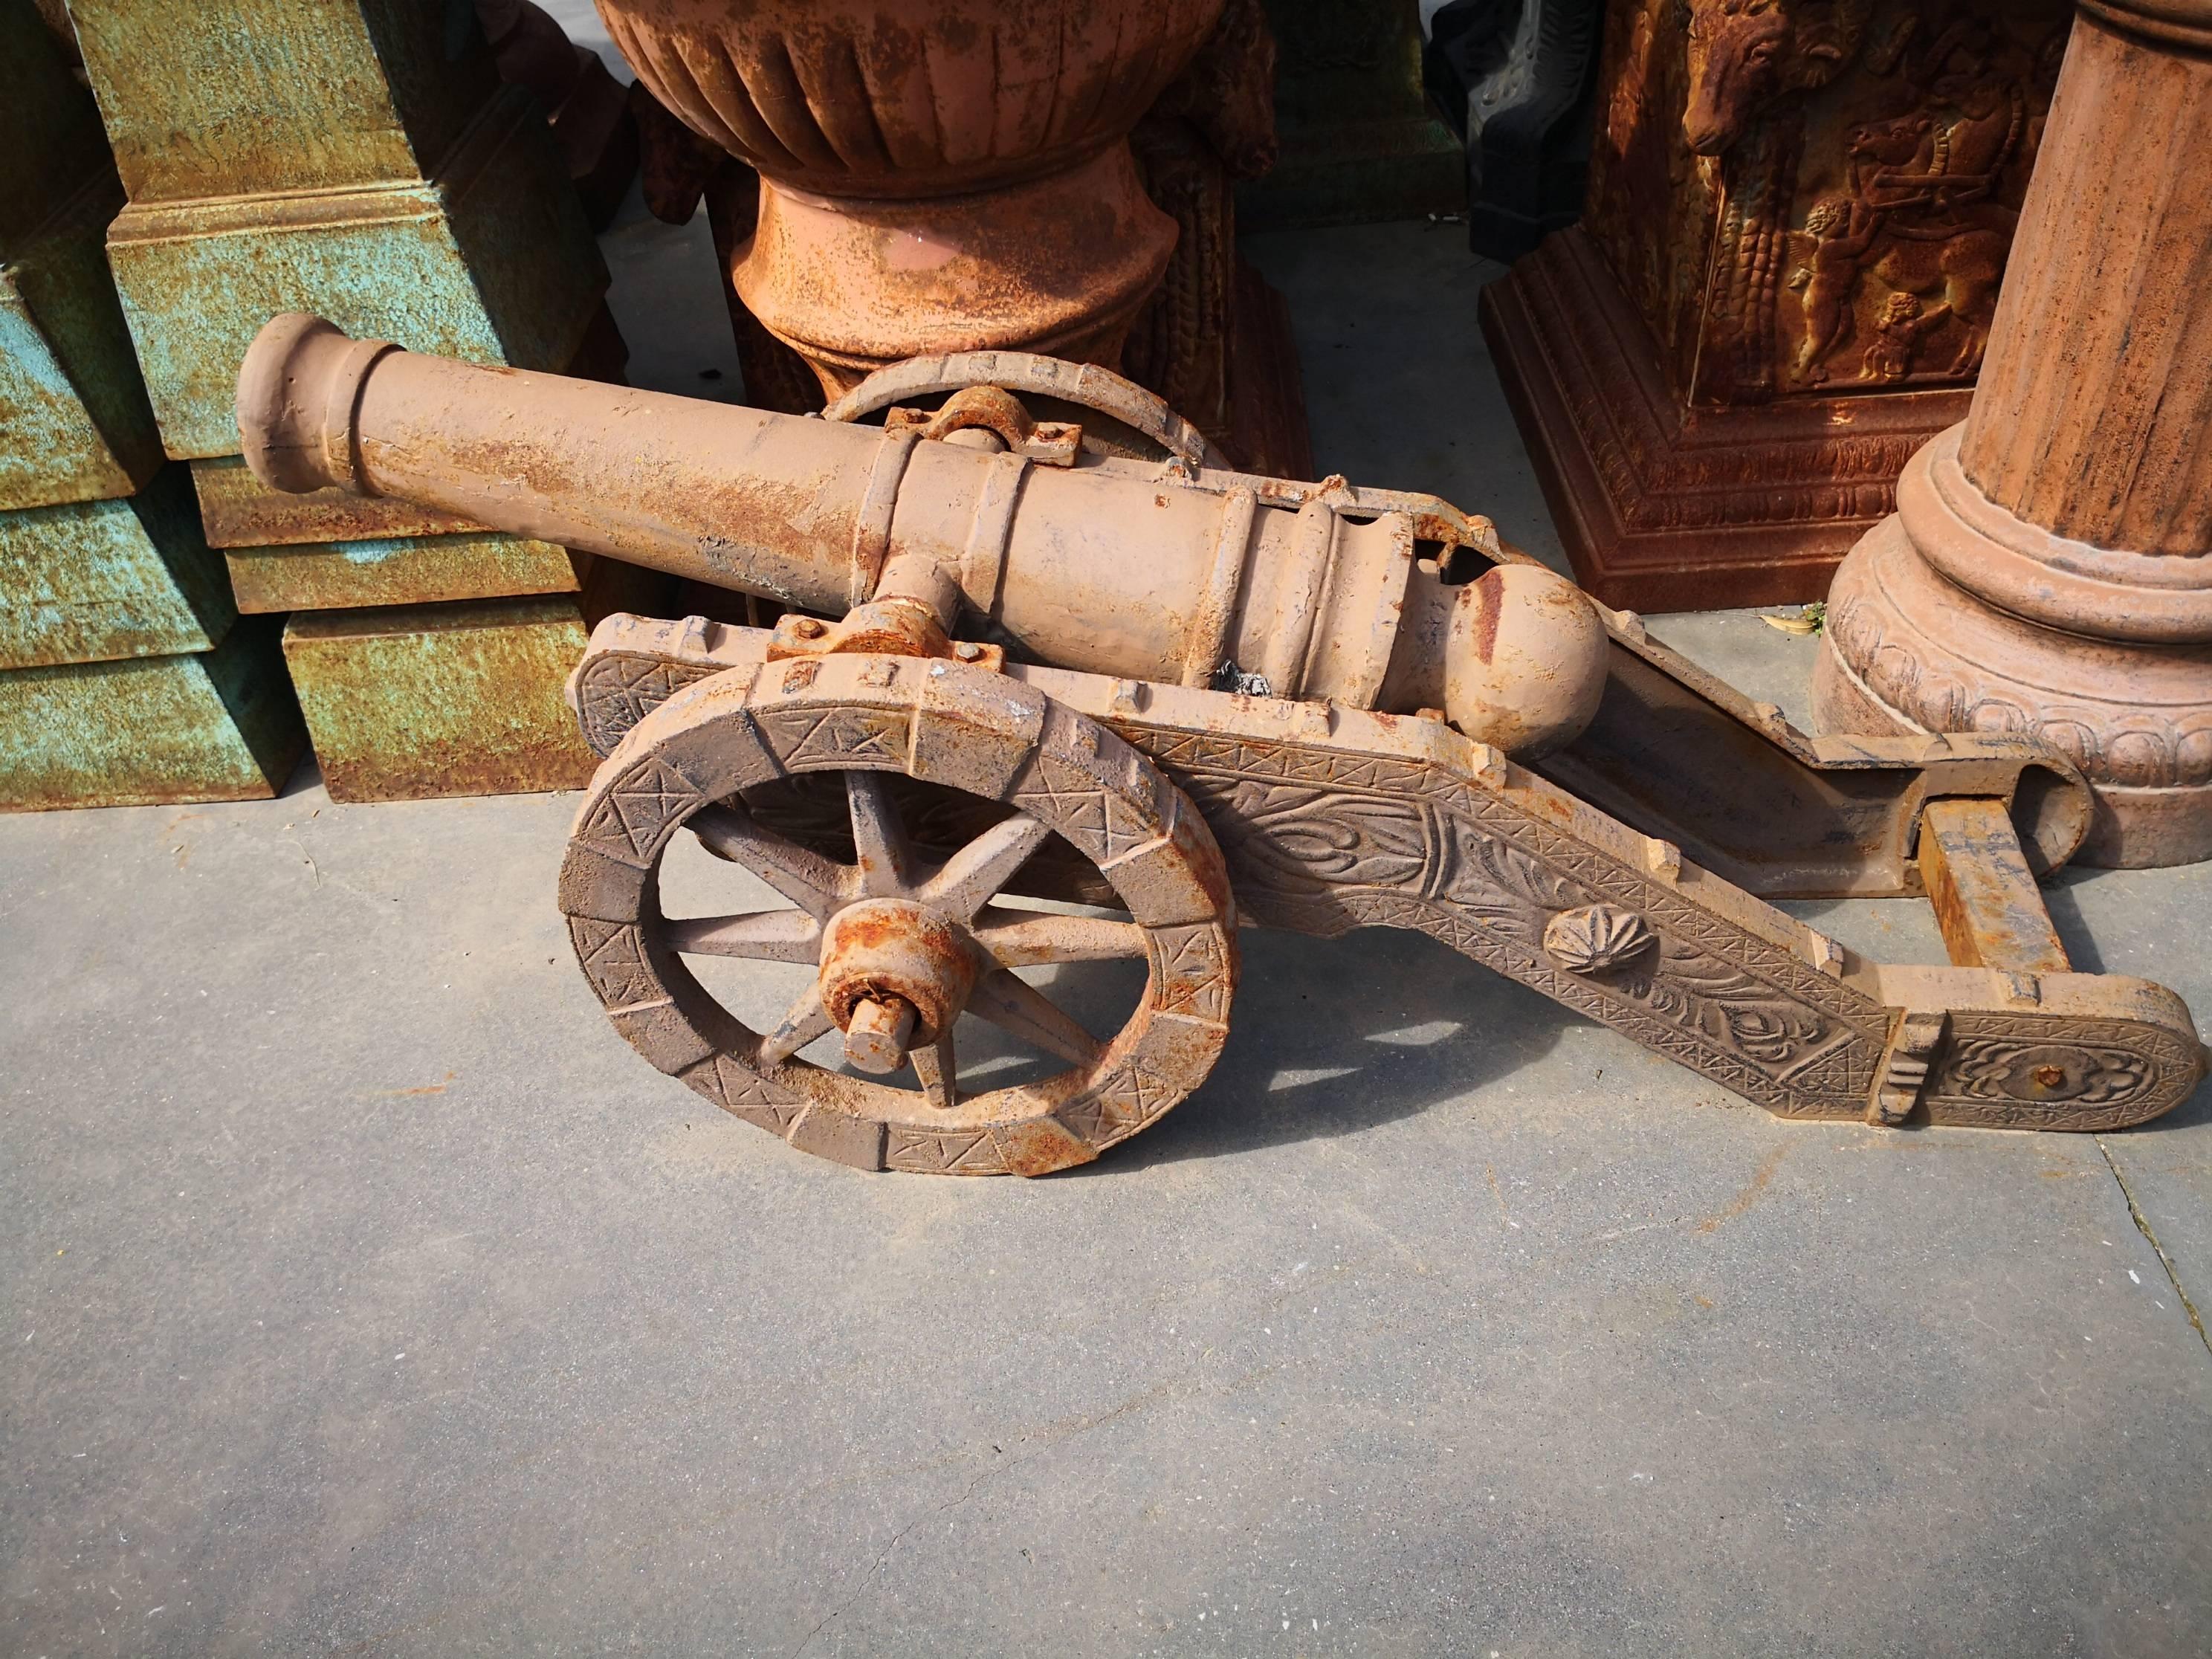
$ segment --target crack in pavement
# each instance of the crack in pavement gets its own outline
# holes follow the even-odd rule
[[[2092,1136],[2124,1194],[2132,1221],[2155,1253],[2189,1322],[2209,1351],[2212,1352],[2212,1334],[2209,1334],[2202,1316],[2183,1285],[2175,1265],[2159,1240],[2124,1174],[2114,1159],[2102,1133]]]

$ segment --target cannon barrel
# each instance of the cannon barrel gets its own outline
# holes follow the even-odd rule
[[[1056,667],[1201,686],[1233,667],[1236,687],[1395,713],[1439,707],[1469,735],[1523,755],[1570,742],[1594,715],[1606,679],[1607,646],[1601,624],[1580,590],[1538,566],[1504,563],[1465,586],[1446,586],[1417,554],[1413,514],[1360,511],[1350,491],[1273,489],[1226,473],[1191,477],[1158,464],[1079,455],[1074,465],[1046,465],[980,432],[932,441],[914,424],[882,428],[802,417],[410,353],[298,314],[276,318],[258,336],[240,373],[237,418],[252,472],[272,489],[394,496],[484,524],[836,616],[868,601],[891,566],[931,568],[1021,654]]]

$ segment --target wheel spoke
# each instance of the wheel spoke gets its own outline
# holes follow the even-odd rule
[[[832,1030],[835,1024],[821,998],[818,984],[811,984],[792,1006],[775,1030],[763,1036],[758,1055],[759,1063],[766,1067],[779,1065],[811,1042]]]
[[[1135,922],[1103,918],[1019,911],[990,906],[981,912],[975,925],[975,939],[1001,965],[1009,968],[1082,961],[1143,957],[1146,952],[1144,929]]]
[[[738,915],[669,921],[663,923],[663,937],[669,948],[680,953],[704,954],[756,960],[816,964],[820,957],[822,924],[804,909],[780,909]]]
[[[747,812],[719,803],[696,812],[687,823],[709,852],[726,860],[738,863],[817,920],[825,920],[852,896],[858,880],[850,867],[838,866],[761,827]]]
[[[910,891],[913,858],[898,812],[882,774],[857,769],[845,773],[852,826],[858,861],[860,891],[870,897],[899,895]]]
[[[919,1045],[910,1050],[908,1056],[931,1106],[940,1110],[950,1110],[957,1101],[957,1070],[952,1028],[950,1023],[934,1044]]]
[[[1105,1047],[1040,991],[1002,968],[983,976],[971,991],[967,1010],[1049,1054],[1082,1066],[1094,1063]]]
[[[1030,815],[1018,812],[986,830],[953,855],[922,888],[919,898],[964,921],[973,918],[1030,858],[1050,832],[1048,826]]]

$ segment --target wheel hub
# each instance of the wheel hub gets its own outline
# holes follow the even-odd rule
[[[924,904],[903,898],[873,898],[856,902],[838,911],[823,928],[819,984],[823,1006],[845,1035],[848,1060],[862,1069],[881,1073],[895,1071],[905,1062],[909,1047],[937,1041],[955,1023],[975,981],[980,965],[977,948],[968,929]]]

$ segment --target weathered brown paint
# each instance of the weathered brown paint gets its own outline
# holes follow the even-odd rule
[[[1501,676],[1466,653],[1453,616],[1477,599],[1417,558],[1417,526],[1495,550],[1491,527],[1431,500],[1353,489],[1340,479],[1289,484],[1108,459],[1066,467],[963,443],[978,432],[927,441],[917,428],[877,428],[702,403],[514,370],[487,370],[349,338],[318,319],[292,316],[267,326],[240,371],[240,426],[256,473],[278,489],[348,484],[702,580],[751,588],[804,609],[842,611],[867,599],[901,560],[936,565],[964,603],[1030,654],[1099,672],[1175,680],[1192,659],[1240,668],[1279,694],[1324,696],[1358,706],[1444,707],[1472,731],[1529,754],[1571,738],[1595,713],[1607,649],[1601,621],[1565,582],[1528,561],[1492,573],[1516,672]],[[1123,407],[1143,393],[1102,371],[1061,365],[1063,394]],[[1207,617],[1226,621],[1218,641],[1199,642],[1194,629]],[[1232,599],[1223,611],[1205,603],[1217,587]]]
[[[224,556],[239,610],[250,613],[374,607],[577,592],[580,585],[579,566],[589,561],[553,544],[494,532],[283,546],[231,548]]]
[[[278,792],[306,749],[305,735],[279,653],[275,619],[241,618],[216,648],[203,653],[0,671],[0,810],[24,811],[268,798]]]
[[[366,498],[333,488],[296,495],[271,489],[255,479],[242,456],[233,455],[191,461],[190,469],[210,546],[228,550],[418,536],[485,533],[483,527],[459,517],[388,497]]]

